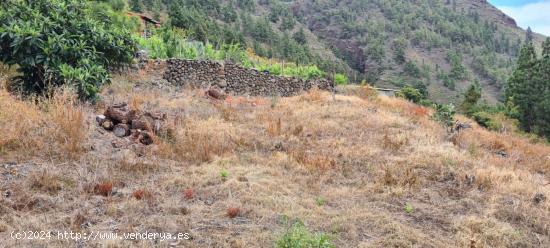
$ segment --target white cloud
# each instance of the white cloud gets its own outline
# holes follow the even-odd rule
[[[543,0],[543,1],[534,3],[530,3],[520,6],[498,6],[502,11],[516,20],[519,26],[526,29],[529,25],[534,32],[535,32],[550,36],[550,0]]]

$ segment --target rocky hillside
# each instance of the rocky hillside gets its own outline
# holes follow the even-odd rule
[[[424,0],[412,1],[390,0],[363,0],[329,1],[307,0],[292,1],[272,0],[205,1],[187,0],[154,1],[134,0],[129,7],[141,5],[138,9],[158,15],[173,25],[188,29],[192,37],[205,41],[241,42],[254,49],[258,54],[268,57],[272,56],[294,61],[320,64],[326,71],[347,71],[351,81],[357,82],[365,80],[372,84],[391,87],[400,87],[407,84],[426,90],[432,99],[441,102],[456,101],[469,84],[479,81],[484,91],[484,98],[493,103],[501,98],[503,86],[512,70],[517,52],[526,35],[524,30],[517,27],[514,20],[504,14],[484,0]],[[534,34],[535,43],[541,42],[542,36]]]

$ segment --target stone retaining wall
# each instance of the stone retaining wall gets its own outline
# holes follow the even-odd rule
[[[212,86],[217,86],[228,93],[238,95],[263,96],[292,96],[316,86],[320,89],[332,91],[334,87],[332,83],[325,79],[305,80],[297,78],[285,77],[277,76],[251,69],[244,68],[232,63],[226,63],[224,64],[213,61],[185,60],[178,59],[170,59],[166,61],[166,70],[163,77],[172,84],[206,88]]]

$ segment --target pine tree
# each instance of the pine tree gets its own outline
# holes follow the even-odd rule
[[[300,30],[293,35],[293,39],[297,42],[302,45],[306,44],[307,42],[306,36],[303,28],[300,29]]]
[[[526,33],[525,42],[528,43],[532,42],[533,38],[533,33],[530,27],[528,27],[526,31]]]
[[[464,99],[460,106],[461,111],[467,115],[471,116],[475,111],[475,108],[478,102],[481,97],[481,88],[478,81],[477,80],[472,84],[470,85],[468,89],[464,94]]]
[[[536,114],[535,108],[542,98],[542,94],[540,84],[536,78],[537,74],[537,60],[534,47],[531,42],[527,42],[521,49],[516,68],[509,80],[506,91],[506,97],[519,110],[519,117],[520,127],[527,132],[532,132],[535,126]]]
[[[538,82],[541,86],[541,91],[542,97],[537,110],[539,114],[540,118],[537,119],[537,128],[540,134],[550,138],[550,38],[547,38],[545,42],[543,42],[542,47],[542,57],[538,64],[537,77]]]

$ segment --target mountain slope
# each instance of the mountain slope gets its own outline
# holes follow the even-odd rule
[[[197,1],[193,0],[174,0],[155,5],[158,12],[168,12],[168,20],[177,26],[191,30],[191,35],[198,39],[211,41],[220,40],[231,42],[239,41],[254,49],[260,55],[269,57],[273,56],[303,63],[316,63],[329,72],[346,71],[353,82],[365,80],[372,84],[393,87],[399,87],[408,84],[427,89],[432,99],[441,102],[458,101],[460,93],[470,84],[478,81],[484,91],[484,98],[494,103],[501,98],[502,89],[513,67],[517,52],[526,35],[524,30],[517,27],[514,20],[483,0],[420,0],[412,1],[390,0],[345,0],[340,1],[314,0],[285,1],[277,0]],[[198,28],[195,22],[202,19],[214,24]],[[184,22],[185,12],[195,13],[192,21]],[[533,39],[539,44],[543,37],[535,34]],[[228,32],[240,38],[219,34]],[[211,34],[202,34],[206,28]],[[179,7],[186,10],[173,11]]]
[[[376,82],[398,85],[402,83],[403,74],[409,74],[405,79],[405,84],[409,80],[414,80],[423,74],[425,85],[435,81],[435,87],[429,87],[433,98],[442,100],[453,94],[453,83],[459,91],[465,89],[467,82],[479,81],[492,100],[496,99],[514,64],[509,60],[514,58],[525,34],[515,25],[515,21],[484,1],[451,1],[447,3],[440,1],[383,1],[300,1],[294,8],[295,16],[304,16],[304,22],[320,37],[332,46],[335,52],[342,54],[353,68],[359,71],[363,69]],[[420,69],[420,73],[412,66],[407,63],[413,63]],[[386,53],[376,53],[382,49]],[[410,66],[414,70],[406,70]],[[448,87],[440,87],[443,83]],[[404,56],[399,54],[403,50]]]

